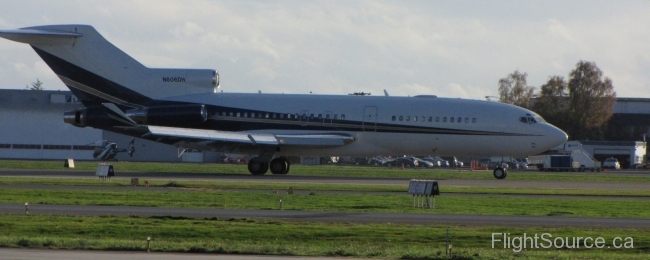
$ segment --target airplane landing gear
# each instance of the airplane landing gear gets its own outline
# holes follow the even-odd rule
[[[260,161],[257,156],[255,157],[250,160],[248,164],[248,169],[251,174],[256,175],[262,175],[266,173],[268,171],[269,167],[269,163]]]
[[[494,169],[493,174],[496,179],[505,179],[507,176],[507,170],[503,168],[497,167],[499,168]]]
[[[290,168],[290,164],[288,160],[286,158],[280,157],[281,158],[276,158],[271,161],[270,164],[270,169],[273,174],[286,174],[289,172]]]

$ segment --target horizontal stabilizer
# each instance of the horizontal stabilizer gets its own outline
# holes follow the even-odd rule
[[[34,29],[18,29],[16,30],[0,30],[0,37],[19,42],[30,44],[49,44],[54,43],[61,39],[70,39],[80,37],[84,35],[76,32],[54,31]]]

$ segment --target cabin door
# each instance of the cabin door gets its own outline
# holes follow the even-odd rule
[[[363,130],[367,132],[374,131],[376,131],[377,113],[377,107],[371,106],[369,106],[364,108],[364,109]]]

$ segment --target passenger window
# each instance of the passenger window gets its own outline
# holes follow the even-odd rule
[[[265,116],[265,118],[269,118],[269,113],[266,113]]]
[[[232,117],[233,117],[233,112],[229,112],[229,116]]]
[[[330,114],[326,114],[326,119],[330,119]]]
[[[428,122],[432,122],[432,118],[430,115],[428,118]]]
[[[410,121],[410,116],[406,116],[405,121],[408,121],[406,122]]]
[[[403,116],[399,116],[399,121],[403,121]]]
[[[338,119],[338,115],[336,114],[334,114],[333,119],[336,120]]]
[[[469,123],[469,118],[466,117],[465,119],[465,123]]]
[[[458,123],[462,123],[462,118],[460,117],[458,117],[457,120]]]
[[[476,123],[476,118],[472,118],[472,123]]]
[[[343,113],[341,116],[341,120],[345,120],[345,116]]]
[[[447,117],[443,117],[443,121],[441,122],[447,122]]]
[[[253,111],[251,114],[251,118],[255,118],[255,114]]]
[[[274,114],[273,112],[272,117],[274,120],[277,116],[277,114],[275,113]]]
[[[423,116],[421,116],[421,122],[424,122],[425,121],[425,117]]]
[[[396,116],[393,115],[392,117],[392,121],[396,121]]]
[[[313,120],[314,118],[314,114],[310,114],[310,120]]]
[[[450,123],[454,123],[454,117],[450,117]]]
[[[435,122],[439,122],[440,118],[438,117],[436,117]]]
[[[318,119],[322,119],[322,114],[318,114]]]
[[[237,112],[236,117],[240,117],[240,112]]]
[[[248,118],[248,114],[246,111],[243,115],[244,118]]]
[[[418,121],[418,117],[416,116],[414,116],[413,119],[414,122],[417,122]]]

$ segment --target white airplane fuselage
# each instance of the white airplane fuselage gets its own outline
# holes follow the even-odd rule
[[[350,96],[346,95],[321,95],[218,93],[206,93],[165,98],[166,101],[184,102],[210,105],[218,107],[207,119],[217,121],[217,125],[236,125],[256,123],[265,125],[265,129],[240,129],[250,132],[281,134],[312,134],[337,132],[355,136],[355,141],[345,146],[326,148],[282,147],[275,155],[308,156],[354,156],[399,155],[409,154],[415,155],[482,156],[524,156],[538,154],[558,145],[566,140],[566,134],[561,130],[545,122],[523,123],[520,118],[534,116],[539,121],[540,117],[528,110],[512,105],[489,101],[431,97]],[[333,123],[335,115],[339,121],[343,115],[351,124]],[[264,111],[256,114],[241,112],[245,110]]]

